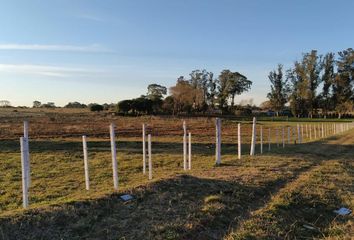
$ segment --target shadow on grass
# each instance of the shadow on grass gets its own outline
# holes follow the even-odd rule
[[[278,149],[274,154],[290,155],[302,153],[312,162],[311,166],[304,167],[294,172],[292,177],[277,178],[271,181],[265,181],[260,185],[244,184],[231,180],[231,181],[200,178],[185,175],[172,179],[158,181],[147,186],[134,189],[129,192],[136,197],[132,202],[122,203],[117,193],[104,198],[87,201],[79,201],[56,206],[51,206],[44,209],[33,209],[24,213],[0,218],[0,239],[7,239],[146,239],[219,239],[227,235],[229,231],[240,223],[249,214],[250,210],[262,207],[269,198],[286,184],[311,167],[331,157],[328,153],[332,151],[337,154],[342,150],[353,153],[353,145],[341,145],[321,144],[317,142],[304,145],[290,146],[286,149]],[[312,204],[321,200],[313,196],[310,200],[303,198],[296,202],[292,201],[290,206],[280,208],[276,215],[291,213],[300,218],[315,218],[322,210],[328,212],[333,209],[331,204]],[[161,148],[160,153],[170,148],[171,143],[160,143],[156,144]],[[313,214],[308,215],[308,205],[320,209]],[[106,143],[97,142],[96,148],[110,146]],[[73,148],[72,143],[64,143],[58,146]],[[205,148],[209,144],[200,144],[200,151],[205,154],[201,149]],[[134,144],[141,144],[137,142],[129,142],[119,146]],[[39,144],[37,151],[42,152],[43,145]],[[334,203],[339,204],[339,199],[334,196]],[[323,221],[323,228],[327,226],[329,221]],[[228,147],[230,151],[234,151],[234,145]],[[33,143],[32,149],[36,152],[36,145]],[[206,154],[214,154],[213,148]],[[75,148],[82,149],[79,142]],[[220,167],[229,168],[229,163]],[[302,234],[298,231],[293,231],[295,235]],[[315,231],[312,236],[320,236]],[[276,226],[281,229],[282,223]],[[291,211],[298,211],[297,215]]]
[[[352,165],[342,161],[337,168],[334,167],[328,168],[328,166],[317,172],[312,172],[311,177],[307,180],[296,183],[276,197],[271,204],[263,208],[258,211],[238,229],[231,234],[230,239],[291,239],[310,239],[326,237],[331,237],[334,239],[351,239],[351,232],[353,216],[339,216],[333,211],[343,206],[348,207],[343,201],[343,198],[353,193],[353,189],[350,180],[342,177],[346,174],[350,176],[354,169]],[[335,190],[327,186],[331,184],[335,184]]]
[[[339,147],[342,151],[349,152],[354,146],[352,145],[328,144],[328,141],[336,140],[344,136],[333,136],[328,138],[312,142],[309,142],[301,144],[286,144],[283,149],[282,144],[271,143],[271,150],[268,150],[268,143],[263,143],[263,154],[290,155],[305,153],[303,154],[318,154],[318,157],[325,159],[330,157],[331,153],[337,153]],[[69,152],[82,153],[82,143],[75,141],[30,141],[30,153]],[[183,154],[183,145],[179,142],[152,142],[152,153],[155,154],[175,154],[173,155]],[[117,151],[126,154],[142,154],[142,143],[139,141],[119,141],[117,144]],[[211,156],[215,154],[215,144],[209,143],[192,143],[192,153],[198,155]],[[0,153],[19,152],[20,150],[20,146],[19,141],[9,140],[0,140]],[[110,152],[110,143],[101,141],[88,141],[88,149],[89,153],[102,152]],[[222,155],[233,155],[237,156],[237,145],[229,143],[222,143]],[[241,144],[242,155],[249,155],[250,149],[250,144]],[[260,145],[256,144],[256,155],[260,155]]]
[[[30,153],[39,153],[60,151],[71,152],[82,152],[82,143],[75,141],[30,141]],[[170,154],[183,154],[183,147],[182,142],[152,142],[152,150],[153,154],[161,154],[165,153]],[[142,153],[142,142],[138,141],[117,141],[117,151],[119,152],[137,154]],[[211,155],[215,154],[215,144],[209,143],[192,143],[192,150],[193,154]],[[89,152],[111,152],[110,141],[90,141],[87,143]],[[0,140],[0,152],[20,152],[20,145],[19,141],[9,140]],[[223,143],[222,146],[222,154],[237,154],[236,144]],[[249,151],[249,144],[243,144],[242,148],[245,153]]]
[[[132,202],[124,203],[119,199],[119,194],[113,194],[104,198],[88,201],[74,202],[58,206],[53,206],[43,209],[36,209],[14,216],[0,218],[0,235],[2,239],[221,239],[253,208],[258,205],[263,205],[273,192],[285,183],[281,180],[271,181],[262,186],[245,186],[233,181],[217,180],[198,178],[184,175],[176,178],[159,181],[147,186],[134,189],[130,192],[135,198]],[[296,195],[296,203],[291,200],[291,205],[277,209],[276,215],[285,211],[286,215],[293,214],[293,218],[305,218],[308,223],[317,217],[319,213],[330,212],[333,208],[320,202],[315,206],[312,198],[310,202]],[[327,220],[321,219],[322,225],[331,223]],[[314,214],[310,213],[315,208],[319,210]]]

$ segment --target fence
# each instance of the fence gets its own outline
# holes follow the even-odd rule
[[[297,123],[295,127],[286,125],[280,126],[276,126],[275,129],[270,128],[266,129],[261,124],[257,129],[257,121],[254,117],[252,123],[250,150],[249,155],[252,156],[256,155],[259,145],[259,154],[264,154],[264,144],[268,142],[268,152],[271,151],[272,140],[275,134],[275,146],[284,148],[292,142],[293,139],[294,144],[302,144],[348,131],[354,126],[352,122],[348,123]],[[29,207],[29,191],[31,184],[30,153],[29,134],[29,125],[26,120],[23,127],[24,131],[23,135],[20,139],[21,153],[22,181],[22,188],[23,208]],[[146,175],[146,167],[148,167],[148,179],[153,180],[152,149],[152,135],[148,133],[146,141],[146,124],[142,124],[142,174]],[[183,170],[187,171],[192,169],[192,134],[188,129],[186,121],[183,121]],[[109,127],[112,162],[113,182],[113,186],[114,190],[118,190],[119,183],[116,140],[115,131],[115,125],[112,123]],[[215,126],[215,164],[219,166],[222,162],[221,148],[222,138],[222,120],[216,117]],[[84,170],[85,184],[86,190],[90,191],[89,165],[87,136],[83,134],[82,138]],[[241,160],[242,154],[242,123],[237,123],[237,158]]]

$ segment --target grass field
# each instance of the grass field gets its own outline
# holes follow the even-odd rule
[[[188,128],[192,133],[193,150],[192,171],[183,172],[182,143],[182,119],[153,117],[124,118],[105,114],[94,114],[83,111],[34,111],[22,110],[17,112],[5,111],[0,114],[0,239],[314,239],[352,239],[354,225],[352,216],[336,216],[333,210],[343,206],[354,210],[353,190],[354,174],[354,129],[325,139],[311,139],[305,134],[305,144],[294,144],[296,122],[262,121],[257,125],[263,127],[265,140],[264,155],[259,155],[259,140],[256,150],[257,156],[249,157],[251,121],[242,121],[243,157],[237,161],[237,120],[223,120],[222,131],[222,166],[214,166],[215,123],[213,118],[186,118]],[[30,140],[32,185],[30,189],[30,210],[22,211],[20,147],[19,138],[22,134],[22,123],[25,118],[30,122]],[[141,123],[146,123],[153,138],[153,180],[149,181],[142,173]],[[108,125],[113,121],[117,127],[119,178],[119,191],[114,192],[113,187]],[[91,191],[85,191],[81,137],[84,133],[88,138]],[[275,135],[277,128],[280,136],[283,128],[291,127],[291,143],[282,148],[277,146]],[[131,193],[135,199],[124,204],[118,197],[123,193]],[[320,129],[322,122],[301,122],[306,125]],[[271,151],[268,152],[268,129],[272,129]],[[326,122],[328,128],[334,125]]]

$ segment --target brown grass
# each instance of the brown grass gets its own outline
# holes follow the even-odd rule
[[[287,145],[285,149],[277,148],[273,138],[272,151],[268,153],[265,146],[265,155],[249,156],[250,122],[242,122],[244,144],[242,160],[236,160],[236,133],[237,121],[223,120],[223,165],[214,167],[214,120],[205,118],[187,119],[188,126],[193,134],[193,170],[185,173],[182,169],[182,119],[153,117],[127,118],[84,112],[26,112],[0,114],[0,151],[0,235],[0,239],[229,239],[271,239],[350,238],[353,226],[352,217],[337,217],[332,210],[342,206],[354,209],[352,184],[353,178],[354,131],[319,141],[301,145]],[[21,188],[20,159],[18,138],[22,133],[22,122],[24,118],[30,120],[32,184],[30,191],[30,209],[24,212],[21,208]],[[148,123],[153,137],[154,180],[150,181],[141,173],[141,122]],[[115,122],[118,130],[118,152],[120,191],[113,192],[108,127],[110,122]],[[91,188],[90,192],[84,191],[84,181],[81,139],[82,134],[88,134]],[[264,127],[273,129],[296,123],[260,122]],[[131,193],[135,199],[124,204],[118,197],[124,193]],[[312,226],[317,230],[305,229],[304,225]]]

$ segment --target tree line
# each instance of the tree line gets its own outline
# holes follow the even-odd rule
[[[271,71],[268,76],[271,85],[271,89],[267,96],[269,107],[279,115],[288,108],[294,116],[301,117],[310,117],[319,116],[326,117],[335,116],[339,118],[344,114],[349,113],[353,111],[354,92],[353,86],[354,80],[354,52],[352,48],[341,51],[336,54],[331,52],[321,55],[315,50],[303,54],[301,59],[294,62],[292,67],[285,71],[282,64],[278,65],[276,70]]]
[[[118,112],[124,114],[172,114],[211,113],[232,113],[235,109],[235,100],[236,96],[250,89],[253,82],[244,75],[238,72],[233,72],[229,70],[223,70],[216,78],[213,73],[205,70],[195,70],[190,73],[188,78],[180,76],[177,80],[175,85],[169,88],[169,94],[167,97],[167,87],[156,84],[149,84],[147,94],[134,99],[120,101],[117,105]]]

